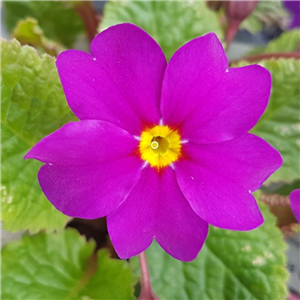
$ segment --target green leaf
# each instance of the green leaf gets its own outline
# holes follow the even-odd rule
[[[283,160],[283,166],[268,179],[266,184],[279,181],[290,183],[295,180],[300,179],[300,173],[299,175],[300,165],[299,155],[300,149],[300,125],[299,121],[300,101],[300,90],[299,79],[300,61],[291,59],[286,60],[282,59],[278,60],[269,60],[263,61],[259,64],[271,71],[272,77],[272,88],[271,97],[267,109],[257,124],[252,130],[253,133],[261,137],[267,141],[281,153]],[[248,64],[243,61],[239,66]]]
[[[240,232],[223,230],[210,226],[209,235],[200,253],[194,261],[187,263],[176,260],[166,253],[155,242],[146,252],[150,272],[152,285],[157,296],[161,299],[176,299],[235,300],[284,300],[287,294],[285,284],[288,274],[285,268],[286,259],[285,254],[286,247],[281,232],[275,225],[275,219],[266,206],[261,207],[265,220],[264,225],[257,229],[249,232]],[[138,275],[137,259],[133,258],[130,263]]]
[[[1,214],[4,230],[15,231],[29,229],[32,233],[42,229],[50,231],[64,227],[67,217],[57,211],[45,197],[40,188],[37,178],[37,172],[42,164],[34,160],[23,160],[24,155],[42,138],[59,128],[64,124],[75,119],[66,102],[55,66],[55,59],[47,55],[39,57],[33,48],[26,46],[22,47],[16,40],[9,41],[1,40],[1,139],[2,143],[1,154],[1,187],[2,205]]]
[[[35,18],[38,21],[46,36],[51,39],[59,42],[68,47],[70,47],[74,42],[79,33],[84,32],[84,27],[82,21],[73,8],[73,4],[65,1],[3,1],[5,8],[5,19],[7,27],[11,33],[16,26],[18,22],[23,19],[29,17]]]
[[[65,49],[64,47],[59,44],[49,40],[44,35],[44,33],[38,24],[38,21],[32,18],[28,18],[20,21],[17,26],[12,33],[12,37],[16,38],[21,44],[34,46],[39,52],[43,53],[47,53],[50,55],[57,55]]]
[[[298,47],[300,39],[300,30],[298,29],[293,29],[295,30],[288,31],[281,34],[277,39],[270,41],[266,47],[264,48],[260,47],[253,50],[248,54],[259,54],[266,53],[287,52],[297,52]]]
[[[74,230],[69,229],[58,233],[50,234],[40,233],[34,236],[24,235],[21,241],[13,242],[3,247],[2,253],[2,271],[1,281],[2,285],[1,296],[2,300],[29,299],[53,300],[64,299],[133,299],[133,285],[135,281],[134,275],[131,272],[126,261],[116,260],[110,259],[106,250],[99,251],[97,255],[93,254],[94,242],[86,242],[84,237],[82,237]]]
[[[98,272],[94,275],[80,292],[81,299],[111,299],[115,300],[120,299],[124,299],[129,300],[134,299],[133,294],[133,286],[136,281],[135,276],[131,272],[128,265],[127,261],[118,260],[114,259],[109,259],[107,251],[101,250],[98,254]]]
[[[100,27],[101,31],[110,26],[120,23],[129,22],[137,25],[146,31],[159,43],[168,60],[178,48],[190,40],[209,32],[215,32],[222,39],[222,34],[220,26],[218,22],[217,15],[208,8],[204,1],[116,1],[109,1],[105,6],[104,17]]]

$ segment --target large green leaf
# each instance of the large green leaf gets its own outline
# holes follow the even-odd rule
[[[288,31],[283,33],[276,39],[270,42],[264,51],[265,53],[282,52],[297,52],[299,46],[300,38],[300,30],[298,29],[293,29],[295,30]]]
[[[6,10],[5,13],[5,19],[8,29],[12,32],[20,20],[29,17],[37,19],[46,36],[51,39],[58,41],[68,47],[72,45],[79,33],[84,31],[84,27],[82,21],[73,8],[73,4],[66,1],[3,1]]]
[[[259,54],[266,53],[287,52],[297,52],[300,40],[300,31],[299,29],[296,29],[282,33],[279,37],[274,40],[270,41],[266,47],[262,47],[256,48],[253,50],[251,50],[249,54]]]
[[[55,66],[55,59],[47,55],[39,57],[33,48],[26,46],[22,47],[16,40],[8,41],[2,40],[1,45],[1,135],[2,146],[1,151],[1,192],[2,200],[1,215],[4,229],[11,231],[16,231],[22,229],[28,229],[33,232],[43,229],[49,231],[61,228],[65,225],[66,217],[56,210],[44,196],[38,184],[37,173],[41,163],[33,160],[24,161],[23,158],[33,145],[46,135],[61,127],[65,123],[75,119],[66,102]]]
[[[288,182],[289,183],[300,178],[300,162],[299,158],[300,148],[300,125],[299,121],[300,103],[300,82],[299,78],[300,66],[300,61],[291,59],[287,60],[279,59],[281,60],[267,60],[259,63],[271,72],[272,76],[272,91],[270,101],[266,111],[252,131],[255,134],[261,137],[267,141],[281,153],[283,160],[283,166],[268,179],[267,183],[278,181]],[[244,62],[239,65],[245,65]]]
[[[286,290],[285,282],[288,276],[285,266],[285,252],[286,246],[279,230],[275,225],[275,219],[269,212],[266,206],[262,207],[265,219],[264,225],[257,229],[249,232],[239,232],[223,230],[210,226],[209,235],[202,250],[194,261],[187,263],[176,260],[166,253],[155,243],[146,251],[150,272],[152,285],[157,296],[161,299],[174,299],[226,300],[285,300]],[[137,258],[133,258],[131,262],[132,268],[139,274]]]
[[[133,285],[135,284],[136,280],[135,276],[130,272],[127,261],[124,261],[112,259],[108,259],[107,251],[103,250],[98,253],[98,270],[85,286],[79,294],[83,300],[87,296],[93,299],[111,299],[115,300],[119,299],[125,300],[123,299],[129,300],[134,299],[133,294]]]
[[[105,6],[104,17],[99,30],[103,30],[108,27],[116,24],[126,22],[133,23],[139,26],[149,33],[161,46],[168,60],[178,48],[188,41],[194,38],[209,32],[214,32],[222,39],[221,30],[215,13],[208,9],[204,1],[110,1]]]
[[[99,251],[97,255],[92,255],[94,247],[94,242],[87,243],[75,230],[68,229],[59,233],[48,234],[40,233],[34,236],[24,235],[21,241],[13,242],[3,247],[2,254],[1,299],[6,300],[29,300],[38,299],[42,300],[75,299],[133,299],[133,285],[135,281],[134,275],[131,272],[126,261],[114,260],[110,259],[106,250]]]

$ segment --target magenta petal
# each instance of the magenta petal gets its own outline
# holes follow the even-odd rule
[[[147,167],[142,174],[140,180],[124,203],[112,214],[107,217],[108,229],[111,239],[116,251],[121,258],[128,258],[141,252],[147,248],[151,243],[154,236],[163,249],[174,257],[184,261],[189,261],[195,258],[200,250],[206,238],[208,229],[208,224],[198,217],[192,210],[179,188],[175,178],[173,170],[169,168],[159,175],[155,169]]]
[[[126,100],[128,104],[135,112],[143,123],[149,125],[156,125],[160,118],[159,104],[163,77],[167,63],[164,54],[159,46],[153,38],[140,28],[132,24],[125,23],[117,25],[111,27],[99,34],[92,42],[90,47],[92,56],[96,58],[97,63],[107,72]],[[119,99],[118,105],[122,102]],[[120,108],[119,112],[124,113]]]
[[[290,24],[290,26],[289,26],[291,29],[300,27],[300,14],[299,12],[295,14],[292,18]]]
[[[136,255],[148,248],[152,242],[154,236],[154,232],[156,221],[157,206],[158,204],[157,200],[158,193],[157,189],[158,185],[158,177],[154,169],[147,167],[149,168],[144,169],[140,179],[124,203],[113,213],[107,216],[107,221],[108,231],[115,250],[120,258],[126,259]]]
[[[184,195],[197,215],[210,224],[221,228],[233,230],[250,230],[260,226],[263,222],[263,218],[260,212],[254,197],[253,197],[249,190],[232,179],[227,177],[226,174],[222,174],[222,170],[216,172],[213,164],[210,168],[206,163],[200,163],[199,160],[195,161],[191,158],[179,160],[175,167],[178,183]],[[202,155],[200,150],[197,155]],[[231,170],[234,169],[232,165]],[[215,159],[215,157],[210,160]]]
[[[45,165],[41,167],[38,176],[40,185],[44,193],[50,202],[61,212],[69,216],[90,219],[102,217],[110,213],[118,207],[126,198],[139,179],[142,167],[142,162],[138,157],[132,156],[109,162],[105,162],[93,165],[71,167],[67,166]]]
[[[258,189],[268,177],[278,169],[282,164],[282,159],[279,152],[262,139],[252,134],[246,134],[242,136],[225,142],[213,144],[205,144],[201,145],[188,143],[184,145],[184,149],[185,155],[201,166],[232,181],[252,192]]]
[[[228,65],[226,56],[222,46],[215,34],[211,33],[195,39],[182,46],[172,57],[166,69],[164,78],[162,91],[161,110],[164,123],[173,126],[179,126],[183,121],[187,119],[190,113],[200,104],[206,99],[206,95],[212,90],[224,75]]]
[[[57,60],[58,71],[68,103],[75,114],[81,119],[97,119],[109,121],[125,129],[134,134],[139,134],[143,124],[157,124],[160,118],[159,103],[162,80],[166,65],[165,57],[157,43],[143,30],[132,24],[121,24],[109,28],[95,37],[91,45],[91,55],[79,51],[71,50],[62,53]]]
[[[292,13],[295,14],[299,12],[300,12],[300,1],[296,1],[295,0],[291,1],[283,1],[283,3],[284,7]]]
[[[291,192],[289,197],[290,199],[290,205],[296,219],[297,219],[298,223],[300,223],[300,189],[296,189]]]
[[[157,220],[156,234],[155,238],[161,247],[168,253],[175,258],[184,261],[190,261],[196,258],[204,243],[208,233],[208,224],[194,213],[181,191],[176,180],[174,172],[171,168],[167,168],[161,177],[160,182],[161,188],[158,201],[159,208],[157,216]]]
[[[254,126],[263,113],[267,106],[271,89],[271,77],[269,72],[264,68],[257,65],[230,69],[222,79],[201,102],[195,110],[191,112],[181,128],[183,138],[196,143],[212,143],[225,141],[246,133]]]
[[[104,121],[94,120],[84,120],[84,121],[68,123],[55,132],[44,138],[33,147],[25,157],[25,159],[32,158],[36,159],[45,163],[50,163],[60,165],[69,165],[73,166],[88,165],[93,165],[105,161],[109,161],[130,155],[135,151],[138,146],[138,142],[133,137],[133,136],[123,129],[113,124]]]

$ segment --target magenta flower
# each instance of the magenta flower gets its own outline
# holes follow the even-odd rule
[[[300,27],[300,1],[295,1],[283,1],[284,7],[290,12],[291,18],[290,24],[289,26],[291,29],[294,28]]]
[[[267,107],[271,86],[271,77],[267,70],[257,65],[228,69],[228,62],[221,44],[214,33],[194,39],[179,49],[167,64],[163,52],[155,41],[144,31],[132,24],[122,24],[111,27],[100,34],[91,42],[91,54],[69,49],[57,58],[58,71],[69,106],[81,121],[70,123],[40,141],[26,156],[44,162],[38,175],[43,192],[55,207],[68,216],[90,219],[107,216],[108,231],[116,251],[121,258],[128,258],[141,252],[149,246],[154,238],[167,253],[180,260],[189,261],[196,257],[208,235],[208,224],[231,230],[251,230],[263,224],[263,218],[252,194],[282,163],[279,153],[259,137],[247,133],[256,123]]]
[[[290,199],[290,205],[291,209],[294,214],[294,215],[297,220],[299,224],[300,222],[300,189],[296,189],[291,192],[289,197]]]

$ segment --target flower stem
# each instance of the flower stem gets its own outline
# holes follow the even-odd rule
[[[139,259],[141,274],[141,292],[139,297],[138,300],[159,300],[159,299],[154,293],[152,289],[147,261],[145,252],[142,252],[138,255]]]
[[[226,30],[225,37],[226,45],[226,49],[228,49],[231,43],[236,35],[239,28],[240,22],[234,19],[229,21],[229,24]]]
[[[278,59],[282,58],[286,59],[291,58],[296,59],[300,59],[300,53],[298,52],[280,52],[276,53],[266,53],[248,56],[245,57],[240,60],[236,61],[234,61],[230,64],[238,63],[236,62],[242,61],[253,62],[257,62],[266,59]]]
[[[81,18],[85,27],[87,35],[91,42],[97,33],[97,29],[99,21],[99,19],[97,15],[91,2],[92,1],[79,1],[74,7],[77,13]]]

